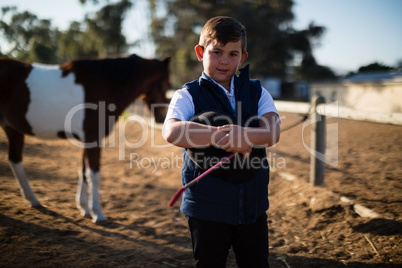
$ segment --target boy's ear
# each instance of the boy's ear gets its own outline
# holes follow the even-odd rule
[[[202,46],[198,45],[196,45],[195,48],[195,50],[198,60],[201,61],[203,60],[204,48]]]
[[[240,62],[240,66],[248,57],[248,53],[246,52],[245,51],[242,55],[241,61]]]

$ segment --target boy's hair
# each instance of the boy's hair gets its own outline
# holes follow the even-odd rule
[[[225,46],[229,42],[236,42],[240,40],[242,44],[242,53],[245,53],[247,50],[247,41],[246,30],[244,26],[240,22],[233,18],[224,16],[220,16],[209,19],[204,26],[201,31],[199,43],[200,46],[205,48],[207,46],[211,43],[215,41],[219,44]]]

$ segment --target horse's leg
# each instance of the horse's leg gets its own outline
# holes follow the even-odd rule
[[[30,185],[23,167],[22,158],[22,154],[24,142],[24,135],[19,132],[8,126],[3,127],[3,128],[7,136],[9,143],[9,164],[12,170],[14,175],[17,179],[19,183],[21,192],[23,197],[29,202],[32,207],[40,207],[41,205],[37,199]]]
[[[101,177],[100,168],[100,147],[94,147],[96,148],[86,149],[86,151],[88,162],[88,166],[86,170],[85,175],[87,179],[89,194],[89,201],[88,203],[89,207],[89,211],[93,222],[105,221],[108,218],[103,214],[102,210],[100,194],[99,192],[100,188]]]
[[[87,178],[89,178],[85,176],[85,172],[87,164],[86,163],[86,151],[84,148],[83,152],[82,161],[82,165],[80,170],[78,170],[78,183],[76,197],[76,205],[80,212],[82,216],[90,216],[88,205],[88,187]]]

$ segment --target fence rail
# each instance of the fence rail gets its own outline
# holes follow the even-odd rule
[[[402,125],[402,113],[387,113],[373,112],[357,110],[337,105],[337,102],[329,104],[319,104],[317,107],[317,112],[321,115],[329,117],[357,120],[358,121],[365,121],[378,123],[398,125]],[[275,104],[279,112],[285,112],[303,114],[308,114],[310,109],[311,103],[299,102],[275,101]]]

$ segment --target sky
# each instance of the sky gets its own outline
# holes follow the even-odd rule
[[[297,29],[302,29],[307,27],[310,22],[327,28],[326,32],[322,38],[320,46],[315,48],[313,53],[316,59],[319,64],[331,67],[339,70],[356,71],[359,67],[367,65],[376,61],[391,66],[395,66],[398,61],[402,61],[402,0],[295,0],[296,4],[293,10],[296,17],[293,27]]]
[[[376,62],[395,67],[397,61],[402,61],[402,32],[401,28],[402,22],[402,0],[294,0],[295,4],[293,8],[295,19],[292,24],[295,29],[300,30],[307,28],[312,21],[317,25],[326,27],[326,32],[314,48],[313,53],[319,65],[327,66],[339,73],[345,73],[349,71],[356,71],[360,67]],[[67,29],[71,21],[82,21],[86,13],[94,11],[99,8],[90,4],[82,5],[76,0],[0,0],[0,7],[11,5],[17,6],[18,11],[28,10],[42,19],[52,19],[52,25],[56,26],[61,30]],[[145,11],[147,0],[135,0],[133,9],[128,13],[124,26],[124,31],[129,42],[149,38],[145,22],[148,15]],[[153,57],[153,47],[144,42],[140,42],[138,47],[129,53],[137,53],[144,57]]]

